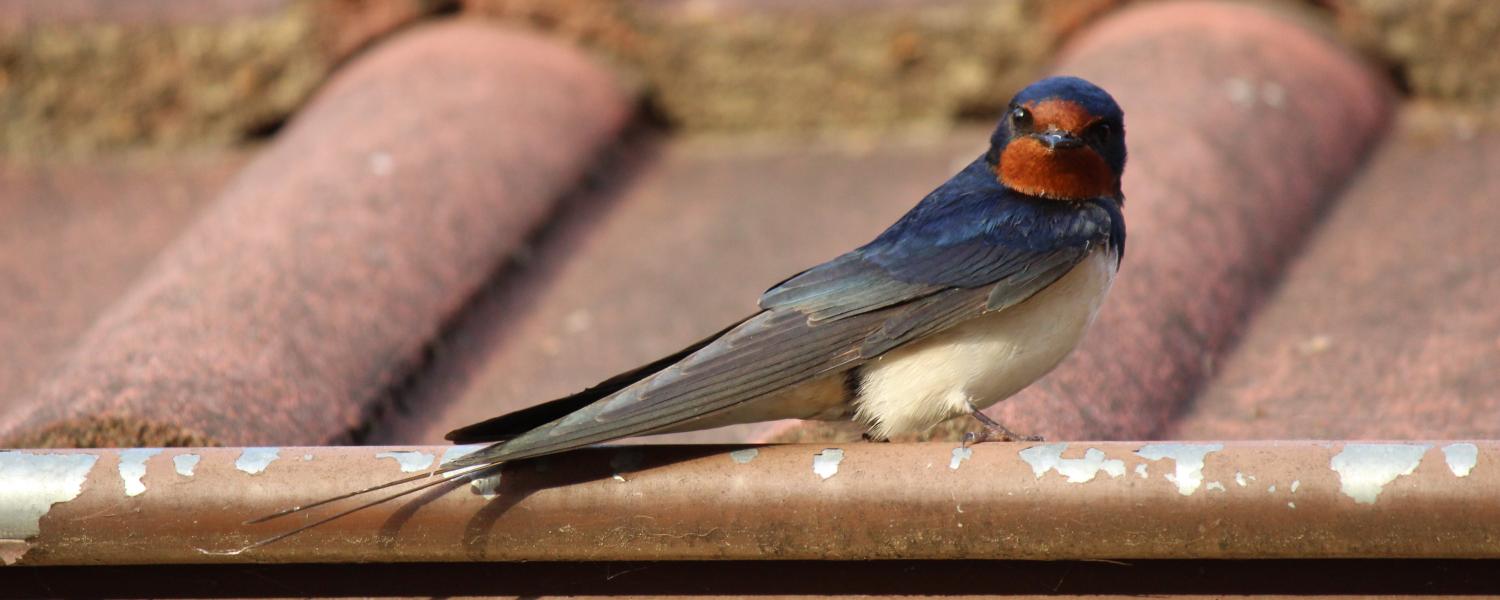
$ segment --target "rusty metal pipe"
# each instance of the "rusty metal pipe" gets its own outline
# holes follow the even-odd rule
[[[349,502],[252,526],[242,521],[294,505],[422,471],[464,447],[322,447],[0,451],[0,553],[6,564],[43,565],[528,561],[957,559],[961,558],[1056,559],[1500,557],[1500,442],[1119,442],[1044,444],[984,444],[965,451],[943,443],[746,446],[638,446],[599,448],[509,466],[498,479],[453,481],[238,555],[230,552],[346,506]]]

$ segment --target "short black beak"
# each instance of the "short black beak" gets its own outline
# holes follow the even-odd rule
[[[1050,150],[1057,150],[1078,148],[1084,145],[1082,140],[1068,132],[1058,131],[1049,131],[1035,134],[1034,135],[1037,139]]]

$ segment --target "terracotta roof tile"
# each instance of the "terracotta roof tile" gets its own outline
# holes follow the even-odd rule
[[[145,161],[130,159],[56,165],[0,163],[0,287],[0,368],[0,414],[8,411],[54,368],[89,327],[138,277],[155,254],[172,241],[245,161],[239,153],[206,157],[172,156]]]
[[[1245,439],[1255,438],[1396,439],[1496,438],[1500,433],[1500,360],[1500,314],[1495,309],[1500,293],[1500,247],[1495,244],[1494,224],[1500,223],[1500,174],[1494,170],[1500,151],[1500,131],[1475,131],[1449,111],[1409,110],[1401,129],[1351,185],[1235,351],[1227,358],[1220,374],[1171,431],[1178,437]]]
[[[97,445],[326,443],[362,427],[377,401],[406,374],[444,322],[542,219],[624,122],[632,102],[609,73],[570,48],[536,37],[471,22],[421,26],[385,44],[344,70],[274,143],[238,175],[216,202],[93,327],[65,366],[21,407],[0,417],[0,435],[14,445]]]

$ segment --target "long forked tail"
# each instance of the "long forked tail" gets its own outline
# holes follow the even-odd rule
[[[502,465],[504,461],[493,460],[468,464],[456,464],[431,470],[425,473],[386,482],[307,504],[292,507],[270,514],[243,521],[245,525],[258,524],[299,513],[347,499],[426,479],[435,479],[410,488],[376,498],[237,549],[216,553],[230,555],[235,555],[274,543],[363,510],[415,493],[458,480],[470,479],[477,476],[490,474]]]

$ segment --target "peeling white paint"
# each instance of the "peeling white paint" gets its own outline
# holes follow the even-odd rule
[[[173,457],[174,468],[178,475],[186,477],[190,477],[194,475],[195,468],[199,462],[201,457],[195,454],[180,454]]]
[[[313,454],[307,453],[306,453],[302,455],[301,459],[304,461],[310,461],[314,458]]]
[[[813,472],[823,480],[827,480],[837,474],[840,464],[844,457],[844,453],[841,449],[833,448],[828,448],[816,454],[813,460]]]
[[[0,451],[0,508],[0,539],[24,540],[39,535],[39,522],[54,504],[71,501],[80,495],[82,486],[99,458],[94,454],[76,453],[66,454],[56,453],[42,454],[14,451]]]
[[[1122,459],[1106,459],[1104,452],[1096,448],[1087,448],[1083,459],[1065,459],[1061,457],[1069,444],[1059,443],[1034,446],[1019,452],[1020,457],[1030,465],[1036,478],[1040,479],[1050,469],[1066,477],[1069,483],[1083,483],[1093,480],[1101,470],[1114,478],[1125,475],[1125,466]]]
[[[1296,508],[1295,502],[1290,502],[1291,501],[1287,502],[1287,507],[1294,509]]]
[[[737,450],[729,453],[729,455],[734,462],[738,464],[748,464],[758,456],[758,449],[754,448],[744,448],[746,449]]]
[[[494,473],[480,477],[474,477],[469,481],[474,493],[479,495],[486,500],[490,500],[494,498],[498,495],[498,489],[501,483],[503,474],[498,469]]]
[[[1138,463],[1135,468],[1134,471],[1140,478],[1145,479],[1149,478],[1148,467],[1147,463]]]
[[[1477,463],[1478,449],[1474,443],[1455,443],[1443,447],[1442,450],[1444,454],[1446,463],[1453,474],[1458,477],[1464,477],[1468,476]]]
[[[375,454],[375,458],[390,458],[395,460],[403,473],[419,472],[431,467],[435,459],[435,455],[418,451],[388,451]]]
[[[279,458],[279,448],[271,447],[253,447],[244,449],[235,464],[236,468],[244,472],[254,475],[263,472],[273,462]]]
[[[488,446],[490,444],[469,444],[467,445],[457,445],[449,447],[444,451],[439,460],[439,468],[451,462],[480,450]],[[467,467],[460,469],[442,473],[441,476],[445,478],[451,478],[471,475],[481,469]]]
[[[973,448],[961,447],[953,448],[949,468],[952,470],[957,470],[963,462],[973,457]]]
[[[1245,477],[1242,472],[1235,472],[1235,481],[1238,486],[1243,487],[1247,487],[1247,482]]]
[[[1290,485],[1289,491],[1295,494],[1300,486],[1300,480],[1294,480]]]
[[[1278,487],[1274,484],[1273,484],[1268,487],[1267,492],[1270,493],[1275,493],[1277,488]]]
[[[1205,485],[1205,489],[1210,490],[1215,490],[1221,492],[1227,491],[1224,485],[1217,481],[1210,481]]]
[[[1389,444],[1349,443],[1331,460],[1330,467],[1340,476],[1341,492],[1354,499],[1357,503],[1374,504],[1383,487],[1402,475],[1410,475],[1420,464],[1422,457],[1431,446],[1424,444]]]
[[[151,457],[161,453],[163,449],[157,448],[132,448],[119,451],[119,472],[124,485],[125,495],[130,498],[144,493],[146,489],[143,479],[146,472],[146,461]]]
[[[488,444],[468,444],[448,447],[443,453],[440,460],[440,466],[445,465],[453,461],[478,451],[488,446]]]
[[[1140,456],[1153,461],[1169,458],[1175,462],[1175,472],[1164,476],[1168,481],[1176,484],[1179,494],[1190,497],[1203,483],[1203,469],[1207,455],[1223,449],[1223,445],[1218,443],[1210,444],[1159,443],[1146,445],[1135,453]]]

